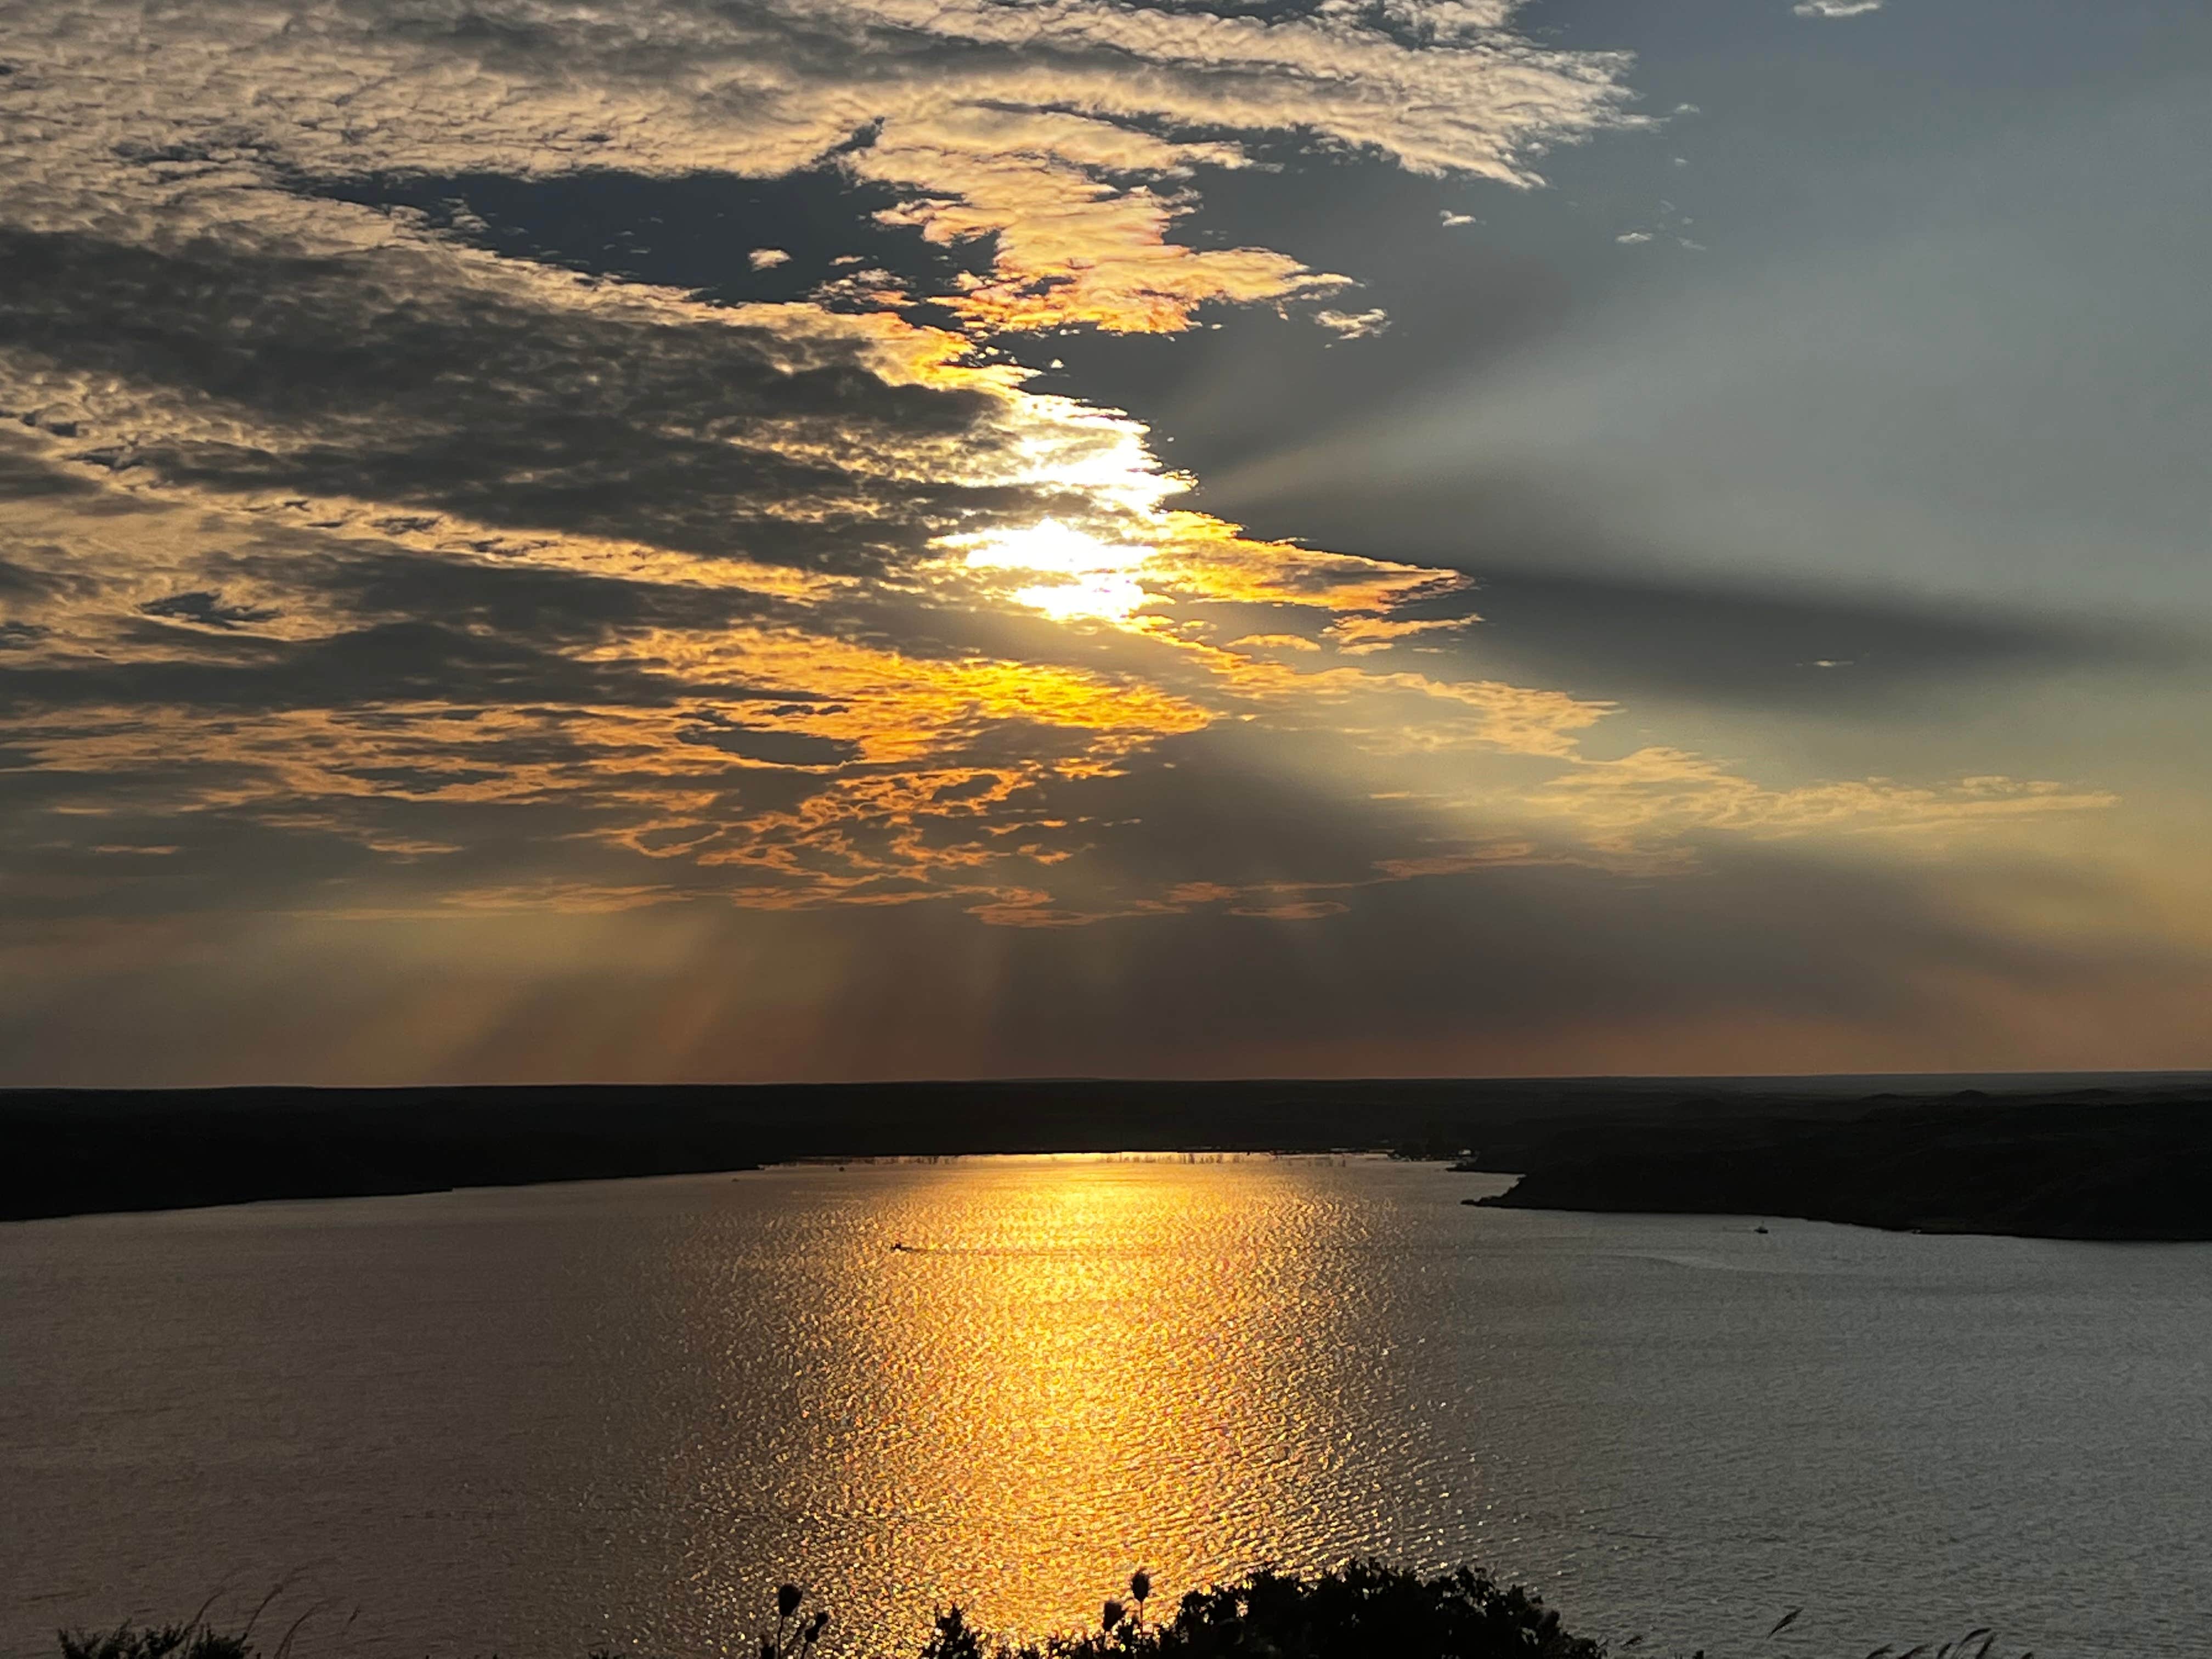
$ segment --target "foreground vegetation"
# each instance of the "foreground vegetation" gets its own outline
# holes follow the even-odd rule
[[[1311,1577],[1264,1571],[1226,1586],[1188,1593],[1170,1616],[1152,1617],[1152,1586],[1144,1571],[1132,1577],[1127,1595],[1105,1601],[1097,1627],[1034,1642],[1006,1643],[978,1632],[957,1606],[939,1613],[916,1659],[1608,1659],[1605,1644],[1569,1633],[1537,1595],[1470,1568],[1429,1578],[1366,1560]],[[205,1608],[189,1624],[60,1633],[61,1659],[262,1659],[253,1635],[259,1613],[238,1632],[222,1632],[204,1621]],[[816,1659],[832,1623],[827,1609],[807,1610],[805,1592],[787,1583],[776,1593],[774,1620],[758,1634],[758,1659]],[[1834,1655],[1832,1659],[2002,1659],[1990,1631],[1978,1628],[1952,1642]],[[266,1659],[289,1659],[304,1619],[293,1624]],[[1642,1638],[1632,1636],[1613,1650],[1614,1659],[1640,1656]],[[1772,1641],[1796,1625],[1799,1610],[1791,1609],[1766,1633]],[[590,1659],[629,1659],[599,1649]]]
[[[1155,1624],[1146,1616],[1151,1585],[1141,1572],[1132,1580],[1129,1600],[1109,1600],[1097,1630],[1034,1644],[986,1646],[957,1607],[940,1616],[920,1659],[1603,1659],[1600,1644],[1569,1634],[1539,1597],[1518,1586],[1503,1587],[1474,1569],[1426,1580],[1372,1563],[1358,1563],[1311,1579],[1264,1571],[1234,1584],[1187,1594],[1170,1620]]]

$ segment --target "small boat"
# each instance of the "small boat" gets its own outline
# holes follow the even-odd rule
[[[1756,1234],[1765,1235],[1771,1231],[1764,1224],[1758,1224],[1753,1230]]]

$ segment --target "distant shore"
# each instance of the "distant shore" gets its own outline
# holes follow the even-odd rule
[[[2212,1091],[2093,1089],[2049,1098],[2011,1099],[1972,1091],[1935,1099],[1874,1098],[1851,1116],[1825,1121],[1701,1116],[1689,1110],[1666,1125],[1639,1123],[1555,1142],[1507,1193],[1474,1201],[1488,1206],[1613,1212],[1723,1213],[1843,1222],[1891,1230],[2123,1242],[2212,1241]]]
[[[1521,1173],[1499,1206],[1785,1215],[1881,1226],[2109,1239],[2212,1239],[2212,1076],[2170,1074],[2133,1078],[1457,1079],[1181,1081],[1035,1080],[830,1085],[0,1091],[0,1219],[745,1169],[799,1158],[1095,1151],[1386,1152]]]

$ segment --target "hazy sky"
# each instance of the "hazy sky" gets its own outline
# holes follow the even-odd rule
[[[1707,3],[1124,0],[0,1],[0,1083],[1905,1070],[2212,1066],[2212,12],[2193,0],[1707,0]]]

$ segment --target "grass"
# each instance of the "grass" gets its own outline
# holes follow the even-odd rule
[[[186,1623],[144,1626],[128,1620],[108,1631],[66,1630],[57,1632],[62,1659],[261,1659],[255,1633],[262,1615],[290,1583],[284,1580],[271,1589],[238,1631],[223,1632],[209,1624],[207,1617],[216,1598],[211,1596]],[[268,1659],[289,1659],[301,1630],[323,1607],[318,1603],[296,1617],[270,1653]]]

